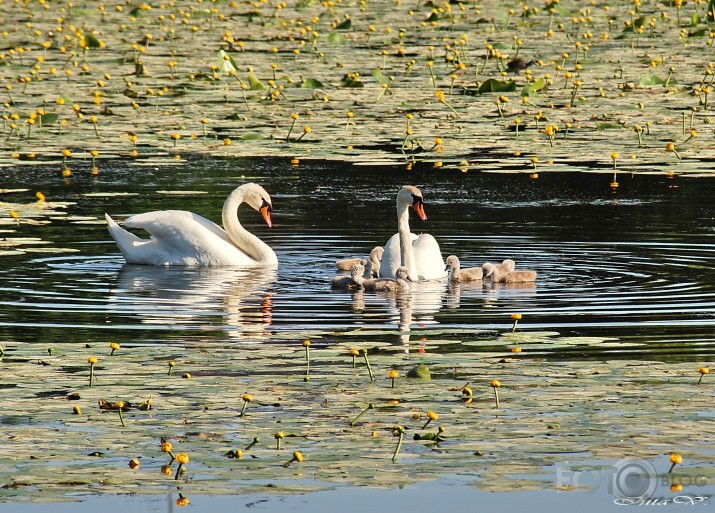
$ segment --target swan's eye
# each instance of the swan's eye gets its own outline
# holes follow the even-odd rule
[[[261,209],[266,208],[267,208],[268,212],[272,212],[272,207],[264,198],[262,201]]]
[[[413,205],[421,205],[423,202],[423,198],[419,196],[413,194],[412,196],[413,198]]]

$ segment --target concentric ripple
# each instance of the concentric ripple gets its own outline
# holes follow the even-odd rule
[[[520,330],[554,332],[570,336],[593,336],[609,340],[608,353],[636,350],[660,353],[671,359],[715,353],[715,258],[713,214],[709,199],[715,187],[708,182],[684,182],[676,189],[644,181],[643,190],[617,200],[592,191],[577,175],[562,183],[533,184],[518,176],[469,175],[469,188],[451,179],[423,189],[429,221],[411,220],[413,231],[429,230],[439,241],[444,255],[457,254],[465,267],[513,257],[518,268],[536,270],[539,276],[536,284],[510,285],[419,283],[404,295],[332,292],[329,285],[337,258],[366,255],[375,245],[384,243],[395,230],[394,195],[404,177],[367,175],[351,189],[349,179],[337,172],[319,185],[312,174],[294,182],[279,176],[263,180],[267,189],[283,191],[274,195],[276,226],[271,230],[249,222],[248,226],[277,250],[281,264],[278,270],[234,269],[191,269],[126,266],[102,225],[71,226],[81,252],[47,258],[5,257],[8,264],[0,273],[0,337],[46,343],[59,340],[89,343],[113,339],[135,344],[225,342],[268,342],[314,335],[328,343],[347,333],[396,343],[424,338],[469,343],[468,351],[494,350],[490,344],[480,347],[481,334],[510,331],[512,313],[521,313]],[[54,223],[35,230],[46,238],[66,241],[67,224]],[[208,213],[221,201],[203,194],[190,209]],[[90,204],[74,214],[99,216],[106,206]],[[127,204],[128,211],[144,211],[152,205]],[[590,353],[581,347],[570,352],[572,357]],[[370,187],[381,191],[370,196]]]

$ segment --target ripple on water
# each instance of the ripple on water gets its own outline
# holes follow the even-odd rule
[[[686,328],[690,336],[677,338],[694,341],[694,350],[710,352],[713,346],[700,338],[715,325],[715,291],[709,278],[715,253],[708,245],[665,243],[646,244],[530,241],[523,237],[491,240],[489,254],[481,259],[464,258],[463,266],[479,265],[486,259],[497,261],[509,255],[517,259],[517,267],[537,270],[538,284],[503,285],[416,283],[409,293],[396,297],[384,294],[332,292],[328,286],[335,260],[349,254],[359,255],[371,245],[335,237],[309,242],[325,249],[319,257],[305,252],[305,240],[287,239],[278,248],[281,265],[278,270],[227,268],[184,269],[123,265],[121,258],[68,256],[38,259],[25,269],[6,273],[2,296],[5,313],[0,319],[0,328],[22,334],[60,327],[69,339],[87,337],[125,337],[142,344],[166,339],[189,342],[208,339],[268,340],[277,332],[294,332],[297,337],[309,332],[329,333],[358,329],[403,331],[411,329],[414,337],[427,326],[480,330],[502,330],[511,325],[510,313],[522,313],[521,329],[553,330],[581,334],[605,333],[633,341],[668,342],[674,327]],[[455,240],[465,254],[476,253],[483,241],[478,238]]]

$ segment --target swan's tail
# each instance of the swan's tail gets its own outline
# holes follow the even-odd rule
[[[126,258],[127,251],[134,247],[138,243],[142,242],[142,239],[119,226],[109,215],[105,213],[105,218],[108,225],[108,230],[110,234],[116,242],[121,252]]]

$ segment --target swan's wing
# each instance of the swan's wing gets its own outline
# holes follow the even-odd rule
[[[168,210],[143,213],[129,217],[124,223],[126,227],[143,229],[150,233],[154,238],[162,240],[175,240],[184,237],[206,236],[206,232],[210,233],[219,238],[231,243],[230,239],[224,230],[213,222],[199,215],[187,211]]]
[[[118,227],[125,235],[121,238],[114,237],[126,260],[131,263],[159,265],[250,265],[254,261],[231,242],[226,233],[214,223],[204,217],[185,211],[168,210],[143,213],[130,217],[124,223],[126,227],[144,229],[152,235],[151,239],[141,239]]]
[[[417,272],[421,279],[430,280],[442,279],[446,277],[445,264],[438,244],[435,238],[429,234],[420,234],[413,242],[413,248],[416,262]]]

